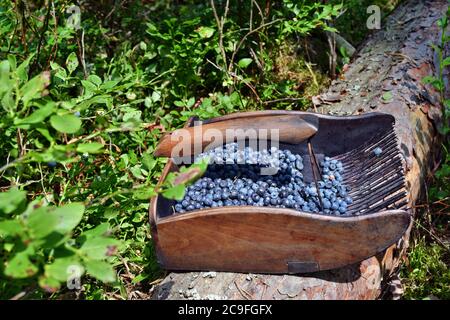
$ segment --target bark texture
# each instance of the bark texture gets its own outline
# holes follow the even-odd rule
[[[360,48],[349,67],[341,76],[339,80],[334,81],[327,92],[314,99],[317,112],[338,115],[349,115],[375,111],[385,112],[394,115],[396,119],[396,129],[404,159],[411,211],[414,215],[414,206],[423,193],[424,182],[431,169],[435,167],[436,152],[439,147],[439,140],[436,128],[441,120],[441,107],[438,93],[430,86],[422,85],[421,78],[437,72],[437,58],[430,45],[437,42],[440,36],[440,31],[435,22],[447,11],[447,0],[409,0],[398,7],[383,23],[384,27],[370,35]],[[152,299],[355,299],[376,299],[382,291],[387,280],[401,261],[409,242],[410,228],[404,237],[396,244],[377,256],[365,260],[358,264],[331,271],[326,271],[303,275],[273,275],[203,272],[171,273],[154,288]]]

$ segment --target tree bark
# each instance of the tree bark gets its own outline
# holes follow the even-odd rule
[[[349,115],[375,111],[384,112],[394,115],[396,119],[396,130],[405,162],[406,181],[409,194],[409,205],[414,213],[414,207],[423,193],[425,179],[436,165],[435,161],[440,140],[436,129],[442,119],[441,105],[438,92],[428,85],[422,84],[421,79],[428,75],[436,74],[438,70],[436,56],[430,45],[438,42],[440,31],[435,22],[447,11],[447,0],[426,1],[422,0],[410,0],[402,4],[385,20],[383,28],[371,34],[360,47],[348,69],[342,74],[339,80],[334,81],[329,89],[317,99],[321,104],[316,106],[317,112],[338,115]],[[203,272],[171,273],[158,285],[154,288],[152,299],[352,299],[375,299],[379,297],[387,281],[401,261],[409,242],[410,227],[403,238],[384,252],[354,265],[331,271],[325,271],[304,275],[273,275]]]

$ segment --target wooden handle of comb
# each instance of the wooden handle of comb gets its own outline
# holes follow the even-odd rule
[[[221,145],[231,140],[236,141],[259,138],[266,139],[272,139],[276,138],[273,130],[277,130],[278,134],[279,142],[293,144],[297,144],[313,136],[318,130],[317,126],[307,121],[298,115],[267,115],[269,116],[246,117],[220,121],[202,125],[175,130],[170,134],[163,136],[154,153],[155,156],[159,156],[172,157],[172,151],[176,151],[176,156],[189,156],[203,151],[205,147],[213,147]],[[262,130],[266,130],[267,136],[258,137]]]

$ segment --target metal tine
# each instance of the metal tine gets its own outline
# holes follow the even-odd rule
[[[370,149],[369,148],[370,152],[361,152],[357,154],[352,154],[352,157],[355,157],[355,155],[361,156],[365,156],[364,159],[358,158],[360,159],[355,159],[349,160],[345,158],[340,161],[347,162],[350,166],[354,165],[369,161],[381,161],[385,159],[389,159],[391,155],[398,155],[399,157],[397,145],[396,146],[395,141],[391,141],[389,144],[383,145],[384,150],[383,151],[383,155],[382,157],[376,156],[373,152],[373,151],[377,146],[378,145],[373,146],[375,147]]]
[[[353,213],[360,213],[364,212],[369,213],[377,212],[377,211],[390,208],[391,209],[401,209],[400,205],[403,206],[406,204],[406,200],[404,200],[406,196],[406,192],[402,191],[397,193],[393,196],[388,199],[381,199],[375,202],[361,206],[357,208],[349,208],[348,212]],[[403,200],[399,203],[397,202]]]
[[[348,207],[348,212],[354,214],[367,214],[386,209],[399,208],[407,205],[403,164],[402,159],[398,145],[398,140],[395,134],[393,125],[388,132],[381,134],[362,145],[344,154],[333,157],[343,163],[345,170],[343,177],[344,184],[348,185],[353,189],[348,193],[353,199],[353,203]],[[378,147],[383,149],[381,156],[376,156],[373,151]]]
[[[406,193],[402,192],[403,193],[396,194],[393,198],[388,201],[389,205],[388,206],[386,202],[381,201],[378,205],[373,206],[373,205],[365,210],[360,211],[360,212],[367,213],[377,212],[384,209],[398,209],[403,208],[407,203],[406,199],[399,204],[396,204],[399,200],[404,199],[406,195]],[[367,212],[364,211],[369,211]]]
[[[351,194],[352,198],[354,198],[353,205],[355,205],[360,202],[366,202],[370,200],[370,199],[374,199],[378,197],[382,197],[380,198],[386,197],[386,190],[391,188],[394,186],[397,188],[401,188],[403,185],[403,181],[400,179],[395,179],[390,181],[387,183],[380,184],[371,189],[367,189],[363,191],[358,192]],[[397,189],[400,190],[402,189]]]
[[[392,179],[388,181],[385,183],[380,183],[369,188],[366,188],[363,190],[360,189],[355,192],[348,194],[354,198],[354,203],[356,203],[359,199],[364,197],[368,195],[373,196],[378,195],[380,191],[383,192],[385,191],[383,189],[391,187],[392,185],[396,185],[398,184],[402,185],[403,182],[401,178],[395,178],[397,179]]]
[[[385,200],[387,195],[392,194],[396,192],[401,191],[402,185],[401,183],[397,183],[383,190],[382,191],[381,189],[382,193],[378,193],[375,195],[365,199],[362,199],[365,201],[360,201],[357,203],[351,205],[353,206],[349,206],[349,209],[353,209],[358,210],[362,209],[362,208],[370,206],[370,204],[376,203],[381,200]]]
[[[350,171],[354,168],[363,164],[367,164],[367,162],[374,161],[378,163],[381,162],[388,160],[388,161],[393,160],[391,156],[394,156],[394,159],[400,156],[398,153],[397,145],[395,143],[391,143],[391,144],[382,146],[384,147],[383,155],[382,157],[378,157],[372,152],[370,152],[368,158],[367,155],[364,159],[359,158],[364,155],[358,154],[359,155],[353,154],[352,157],[356,156],[360,159],[355,159],[352,161],[347,161],[347,159],[343,159],[340,161],[348,163],[348,167],[347,167]]]
[[[372,185],[376,183],[380,180],[386,181],[392,179],[397,176],[403,177],[402,176],[403,170],[401,169],[397,166],[391,166],[387,168],[385,169],[387,170],[383,170],[382,175],[377,175],[375,174],[380,172],[373,172],[369,175],[365,175],[363,172],[360,177],[353,177],[358,179],[350,179],[344,180],[347,184],[351,185],[355,185],[359,186],[359,188]]]
[[[392,127],[392,129],[388,131],[388,132],[377,137],[375,137],[370,140],[364,144],[344,154],[335,157],[336,159],[341,160],[350,157],[352,160],[354,154],[360,154],[363,152],[371,149],[371,147],[382,144],[383,145],[387,145],[388,143],[384,140],[398,140],[396,136],[395,137],[395,132]]]
[[[363,186],[364,185],[370,184],[377,180],[389,178],[393,174],[402,176],[403,168],[401,162],[391,162],[385,167],[381,169],[377,170],[373,170],[367,173],[363,170],[359,170],[355,172],[352,176],[348,177],[344,177],[345,183],[352,185],[356,183],[361,186],[361,182]],[[382,175],[380,175],[380,171],[382,171]],[[363,180],[362,182],[359,180]]]
[[[382,176],[378,175],[379,171],[373,170],[367,174],[362,170],[358,171],[361,173],[359,175],[355,175],[348,177],[344,177],[344,181],[345,181],[350,184],[354,182],[360,182],[358,181],[364,179],[365,183],[365,184],[371,181],[369,178],[382,179],[393,171],[396,173],[402,174],[403,170],[402,166],[400,161],[400,163],[393,163],[389,164],[386,168],[383,168],[383,174]],[[400,173],[399,171],[400,168]]]
[[[320,176],[321,178],[321,173],[320,169],[311,141],[311,139],[308,139],[308,150],[310,158],[311,168],[313,175],[313,177],[318,194],[319,201],[321,209],[322,210],[324,209],[323,202],[319,189],[318,180]],[[317,174],[316,172],[317,169]]]

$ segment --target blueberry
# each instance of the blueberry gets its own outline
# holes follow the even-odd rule
[[[259,187],[256,191],[256,193],[260,196],[264,196],[265,192],[265,189],[263,187]]]
[[[280,197],[283,198],[287,198],[288,194],[289,195],[288,191],[284,190],[282,190],[279,194]]]
[[[260,196],[256,193],[254,193],[251,198],[253,198],[251,199],[255,202],[258,202],[260,200]]]
[[[53,161],[49,161],[47,164],[48,166],[52,168],[55,167],[56,167],[57,163],[58,162]]]
[[[222,179],[219,183],[219,186],[223,188],[227,187],[227,181],[223,180]]]
[[[282,205],[283,205],[288,208],[290,208],[292,206],[292,202],[288,199],[283,199],[282,201]]]
[[[383,152],[382,148],[378,147],[374,149],[373,152],[375,155],[375,156],[379,157],[382,153]]]

